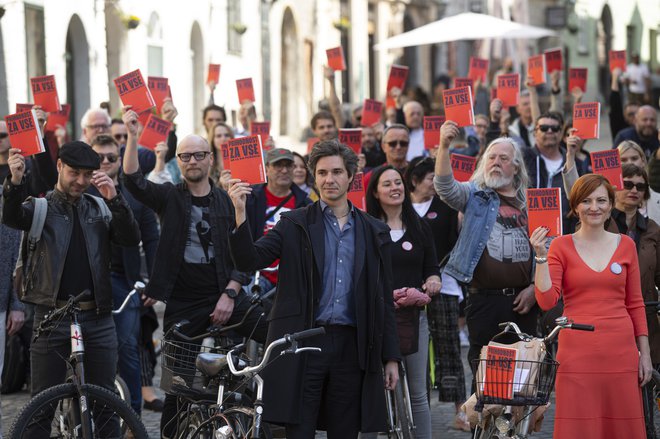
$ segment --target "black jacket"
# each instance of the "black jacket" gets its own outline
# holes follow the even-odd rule
[[[256,240],[264,234],[266,210],[267,205],[266,192],[266,184],[253,185],[253,190],[251,195],[247,197],[246,204],[246,214],[251,226],[252,239]],[[292,184],[291,188],[295,202],[295,208],[305,207],[313,202],[308,198],[307,193],[300,189],[296,184]]]
[[[160,217],[161,235],[157,249],[152,275],[146,289],[146,295],[165,302],[171,294],[183,261],[191,213],[192,197],[185,183],[175,184],[158,184],[148,181],[139,170],[133,174],[124,174],[124,183],[135,199],[152,209]],[[215,186],[211,181],[212,191],[210,210],[210,220],[215,253],[216,274],[219,288],[223,289],[230,280],[235,280],[245,285],[250,281],[246,275],[235,270],[228,252],[227,237],[229,231],[235,224],[233,204],[225,191]]]
[[[229,235],[231,254],[238,270],[251,271],[269,266],[275,259],[280,258],[279,277],[275,299],[269,318],[268,342],[284,335],[313,327],[322,289],[325,230],[321,209],[318,202],[304,208],[285,213],[273,229],[253,244],[247,221]],[[356,263],[354,280],[356,304],[358,358],[363,375],[361,423],[361,431],[383,431],[385,427],[385,406],[382,367],[385,362],[400,358],[393,308],[389,229],[386,225],[356,209],[356,233],[362,234],[367,247],[356,246]],[[306,354],[282,356],[263,371],[263,376],[267,383],[264,389],[265,420],[278,423],[299,423],[302,400],[301,378],[304,374]],[[323,426],[325,421],[320,413],[319,425]]]
[[[64,195],[56,189],[45,196],[48,201],[48,210],[41,238],[37,245],[34,255],[34,270],[31,285],[22,300],[31,303],[54,307],[59,289],[61,277],[73,228],[71,220],[73,213],[72,208],[77,210],[85,239],[94,288],[94,294],[98,312],[106,312],[112,310],[112,295],[110,275],[111,242],[123,246],[137,246],[140,241],[140,233],[129,206],[119,193],[112,201],[105,201],[113,215],[111,221],[107,224],[96,202],[84,195],[74,204],[67,201]],[[22,230],[26,232],[30,230],[34,211],[34,204],[31,199],[25,201],[27,189],[25,184],[14,186],[7,177],[4,186],[3,194],[4,200],[2,222],[10,227]]]

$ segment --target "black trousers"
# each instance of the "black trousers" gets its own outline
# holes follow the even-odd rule
[[[537,304],[526,314],[520,314],[513,311],[515,296],[489,295],[470,293],[467,298],[466,318],[469,334],[470,346],[468,352],[468,360],[473,373],[472,388],[472,394],[475,390],[475,379],[476,373],[475,360],[479,358],[482,347],[488,344],[492,337],[500,332],[499,323],[511,321],[517,324],[523,332],[532,335],[536,335],[539,310]],[[512,343],[518,341],[518,337],[507,337],[497,341],[505,343]]]
[[[328,439],[346,439],[357,438],[360,429],[361,411],[362,378],[363,374],[359,366],[356,331],[354,327],[342,326],[326,326],[326,334],[309,339],[304,345],[321,347],[322,353],[308,353],[303,379],[303,399],[301,407],[301,424],[286,425],[286,439],[314,439],[319,416],[323,419]]]
[[[165,333],[174,324],[184,319],[191,322],[181,330],[188,336],[193,336],[205,333],[211,325],[210,316],[217,302],[217,296],[205,302],[196,301],[192,302],[187,302],[170,299],[167,304],[164,320]],[[251,312],[244,325],[235,331],[242,337],[249,337],[261,343],[265,342],[268,329],[268,325],[266,319],[268,310],[259,307]],[[166,394],[160,425],[162,437],[171,438],[176,430],[177,400],[176,395]],[[241,322],[251,304],[248,296],[242,290],[235,300],[233,313],[226,325],[228,326]]]

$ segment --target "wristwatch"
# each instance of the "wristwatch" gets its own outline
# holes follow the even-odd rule
[[[234,299],[238,296],[238,292],[235,290],[230,288],[226,288],[223,292],[223,294],[226,294],[229,298]]]

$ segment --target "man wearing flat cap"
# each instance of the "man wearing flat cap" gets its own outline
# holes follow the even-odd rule
[[[290,150],[283,148],[274,148],[267,152],[265,160],[266,167],[267,183],[253,186],[252,194],[246,198],[246,212],[251,228],[252,240],[257,240],[275,226],[283,213],[311,204],[312,202],[307,196],[306,192],[299,188],[293,181],[294,156]],[[269,269],[261,272],[260,284],[263,294],[275,287],[278,278],[276,268],[279,261],[275,261]]]
[[[70,296],[76,296],[85,290],[91,291],[80,303],[81,313],[77,316],[84,335],[85,345],[86,381],[113,390],[117,359],[117,344],[114,323],[111,313],[113,304],[110,277],[111,243],[123,246],[136,246],[140,240],[140,233],[131,210],[121,194],[116,192],[112,179],[99,170],[100,162],[99,156],[86,142],[74,141],[61,146],[57,163],[58,178],[54,190],[46,195],[47,213],[41,237],[31,258],[28,254],[26,239],[22,241],[23,267],[23,301],[35,304],[35,328],[49,311],[62,306]],[[65,318],[46,336],[39,338],[31,347],[32,395],[65,381],[67,370],[65,360],[70,354],[69,322]],[[10,227],[24,231],[26,236],[31,227],[35,212],[35,201],[31,197],[26,199],[25,160],[19,149],[11,148],[8,161],[11,174],[5,179],[3,190],[2,222]],[[94,197],[84,192],[92,184],[102,197]]]

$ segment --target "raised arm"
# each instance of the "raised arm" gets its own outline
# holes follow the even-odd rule
[[[448,120],[441,126],[440,145],[437,151],[434,182],[434,188],[442,200],[455,210],[462,211],[466,204],[469,196],[469,189],[466,185],[462,185],[454,179],[450,160],[449,147],[452,141],[459,133],[458,125],[454,121]]]
[[[137,146],[138,116],[136,112],[131,109],[131,106],[124,106],[122,109],[123,114],[122,118],[128,132],[128,136],[125,148],[124,156],[122,162],[123,170],[125,174],[134,174],[139,170],[139,166]]]
[[[328,66],[324,66],[324,76],[327,80],[329,88],[328,96],[327,96],[329,103],[330,109],[338,129],[342,127],[344,122],[342,113],[341,108],[341,103],[338,97],[336,89],[335,80],[335,71]]]

